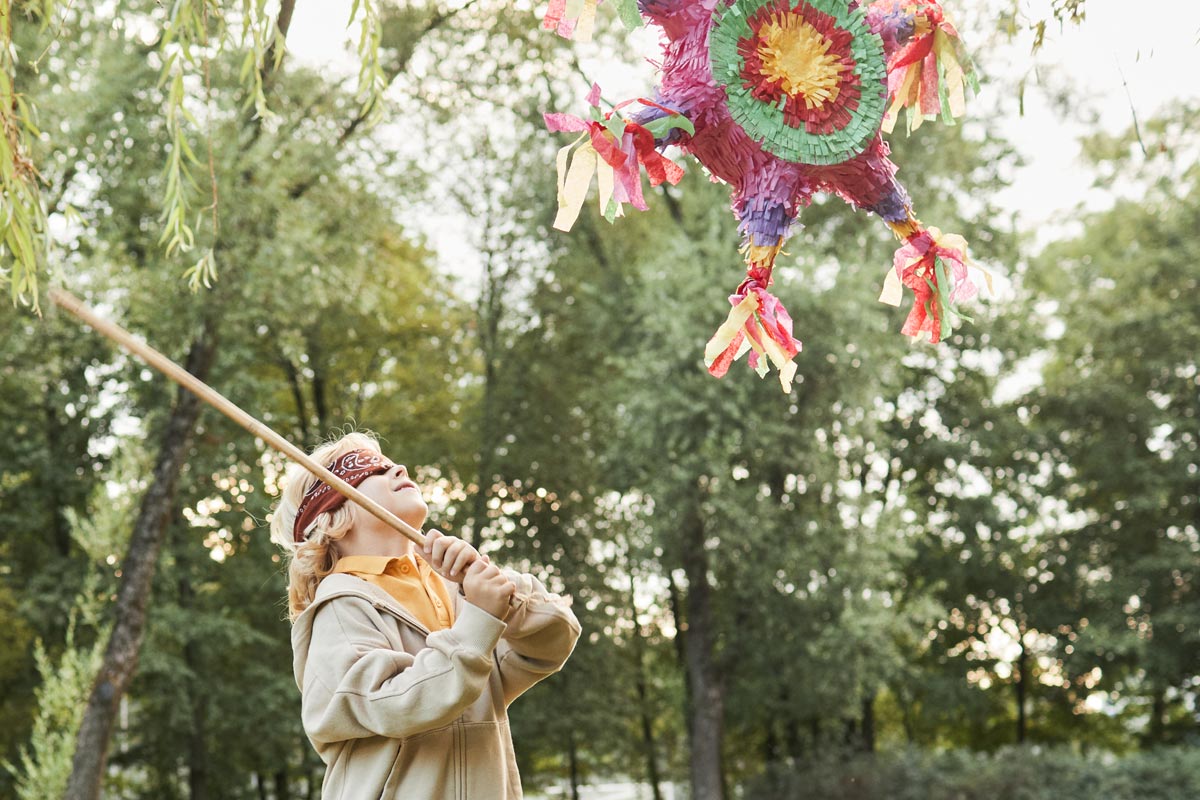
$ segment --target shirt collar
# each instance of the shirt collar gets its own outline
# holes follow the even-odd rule
[[[416,565],[421,573],[427,573],[431,571],[431,567],[415,553],[408,556],[400,557],[376,556],[346,556],[339,558],[332,571],[336,573],[355,573],[377,575],[385,574],[388,565],[394,562],[400,562],[407,561]]]

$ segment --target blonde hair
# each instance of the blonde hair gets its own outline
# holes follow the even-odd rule
[[[305,494],[319,480],[301,465],[293,463],[287,467],[279,499],[271,515],[271,540],[285,551],[287,559],[289,620],[294,621],[312,602],[319,584],[332,570],[340,556],[338,543],[351,529],[353,519],[352,504],[346,503],[333,511],[319,514],[306,541],[294,542],[293,530],[299,506]],[[355,431],[319,446],[310,454],[314,460],[326,466],[353,450],[365,449],[377,453],[382,452],[378,443],[371,433]]]

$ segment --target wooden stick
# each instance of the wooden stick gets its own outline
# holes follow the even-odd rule
[[[121,327],[96,315],[93,311],[67,291],[53,287],[48,294],[54,303],[75,316],[100,333],[124,347],[209,404],[257,437],[262,439],[275,449],[305,468],[315,476],[389,526],[407,537],[419,546],[424,546],[425,535],[408,524],[312,459],[308,455],[155,349],[136,339]]]

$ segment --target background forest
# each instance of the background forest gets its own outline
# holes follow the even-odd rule
[[[1057,2],[1032,16],[1007,0],[951,3],[990,92],[1017,104],[1039,79],[1059,114],[1091,126],[1081,164],[1106,200],[1037,230],[1019,224],[999,200],[1026,154],[981,118],[890,138],[921,218],[967,237],[975,258],[1009,278],[944,345],[914,346],[898,333],[905,311],[874,302],[896,243],[880,223],[834,199],[808,208],[775,277],[804,346],[792,395],[738,364],[722,382],[705,374],[701,354],[742,268],[727,191],[692,161],[680,186],[648,192],[650,209],[606,225],[589,205],[570,236],[554,232],[556,138],[542,127],[542,111],[579,111],[588,79],[575,46],[539,29],[540,8],[525,2],[367,2],[330,12],[329,35],[350,39],[355,75],[311,67],[287,48],[294,2],[2,2],[9,148],[37,168],[4,172],[3,263],[15,300],[0,315],[0,798],[76,798],[89,769],[108,798],[293,800],[318,797],[322,766],[302,733],[292,672],[282,562],[265,528],[282,459],[45,301],[47,286],[64,285],[304,448],[351,426],[373,430],[425,487],[434,525],[571,595],[585,634],[567,667],[511,708],[526,791],[579,798],[595,783],[628,782],[644,798],[1163,798],[1200,798],[1200,106],[1179,102],[1119,134],[1101,127],[1050,74],[991,81],[1015,36],[1086,24],[1081,0]],[[641,58],[607,5],[591,53],[614,63]],[[127,672],[116,696],[92,691],[114,662]],[[51,242],[42,256],[18,237],[24,223]]]

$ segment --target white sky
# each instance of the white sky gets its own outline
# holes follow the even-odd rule
[[[1080,104],[1098,110],[1104,128],[1116,133],[1130,126],[1134,110],[1142,122],[1181,99],[1200,100],[1200,4],[1190,0],[1143,0],[1139,3],[1087,0],[1087,18],[1081,27],[1052,25],[1046,46],[1037,58],[1038,74],[1050,76],[1054,84],[1076,86]],[[1078,138],[1087,129],[1058,117],[1036,85],[1026,91],[1024,117],[1017,114],[1015,83],[1031,71],[1030,36],[984,53],[982,60],[994,81],[968,102],[968,117],[998,126],[1028,163],[1014,178],[1013,186],[997,200],[1043,242],[1052,236],[1063,214],[1081,203],[1092,209],[1105,207],[1111,195],[1091,189],[1091,179],[1080,162]],[[352,32],[345,28],[351,0],[323,0],[319,3],[298,3],[289,39],[291,57],[343,73],[353,66],[345,46]],[[601,58],[595,44],[575,43],[585,70],[611,97],[645,95],[654,82],[653,70],[645,63],[633,67]],[[445,264],[473,262],[462,237],[462,221],[431,213],[417,222]],[[630,51],[649,58],[657,55],[656,35],[649,29],[630,34]],[[1031,17],[1048,18],[1050,0],[1021,0]],[[987,34],[988,20],[979,20],[976,36],[966,24],[959,26],[969,48]],[[943,0],[953,21],[955,0]]]

